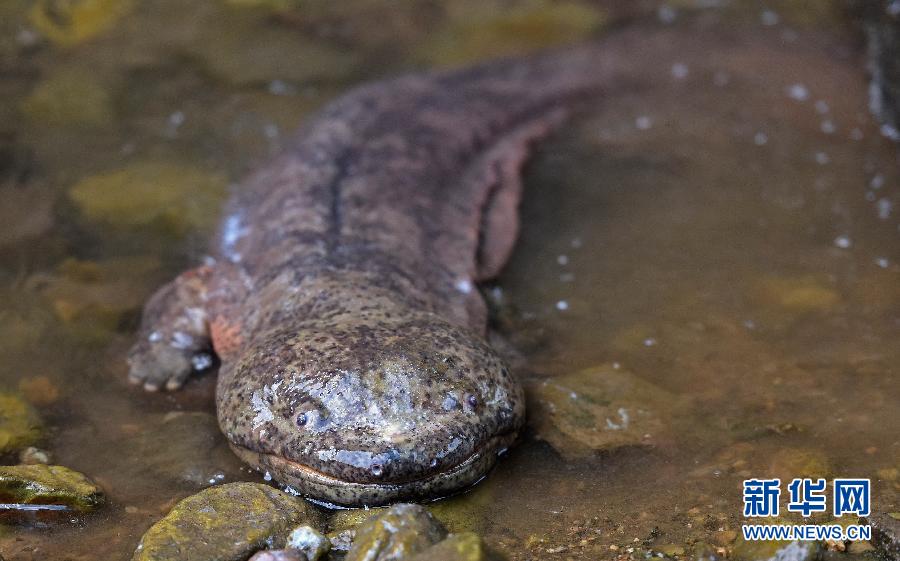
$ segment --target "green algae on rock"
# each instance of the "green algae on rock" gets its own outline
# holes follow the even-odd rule
[[[39,441],[42,435],[40,418],[34,408],[23,399],[19,394],[9,393],[0,393],[0,453],[6,453],[13,452],[31,445]]]
[[[408,561],[486,561],[491,558],[482,539],[477,534],[470,532],[465,532],[458,534],[451,534],[445,539],[417,554],[410,557]]]
[[[134,0],[38,0],[29,13],[30,20],[36,29],[54,43],[64,46],[72,46],[97,36],[109,29],[123,16],[130,12],[135,4]]]
[[[32,121],[42,124],[58,126],[100,126],[112,123],[114,116],[112,97],[105,85],[99,81],[97,76],[86,70],[67,70],[54,74],[40,82],[23,102],[21,107],[24,114]]]
[[[241,482],[212,487],[182,500],[167,515],[144,534],[131,561],[243,561],[261,548],[283,548],[289,529],[303,523],[319,527],[321,515],[308,503],[264,484]]]
[[[603,365],[533,384],[529,389],[531,420],[539,438],[546,441],[565,458],[583,457],[602,450],[612,450],[627,446],[651,445],[665,428],[664,413],[673,406],[674,398],[660,388],[620,368],[610,365]]]
[[[5,502],[29,504],[63,504],[79,512],[93,511],[105,501],[103,492],[98,485],[82,474],[62,466],[35,464],[33,465],[0,466],[0,497]]]
[[[436,34],[434,40],[421,51],[421,58],[440,65],[457,65],[500,56],[512,55],[577,41],[585,38],[602,27],[605,20],[603,12],[584,3],[570,1],[550,2],[537,0],[510,7],[501,2],[467,2],[458,6],[456,12],[449,6],[451,22],[445,30]]]
[[[182,165],[160,162],[138,162],[125,167],[85,178],[77,182],[69,191],[70,198],[88,219],[126,228],[133,227],[161,226],[163,230],[181,236],[190,230],[211,227],[218,219],[219,211],[227,186],[227,179],[220,174]]]
[[[356,529],[356,535],[352,546],[344,561],[390,561],[404,559],[428,548],[446,537],[447,532],[443,525],[431,515],[424,506],[412,504],[397,504],[369,518]]]

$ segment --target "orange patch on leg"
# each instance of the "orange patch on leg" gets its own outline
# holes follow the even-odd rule
[[[221,316],[217,316],[210,324],[210,333],[211,339],[214,349],[220,358],[237,352],[242,343],[241,327],[240,323],[234,322],[230,322]]]

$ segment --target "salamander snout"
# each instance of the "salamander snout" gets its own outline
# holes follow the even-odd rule
[[[221,426],[237,451],[246,461],[268,471],[278,480],[316,498],[340,504],[373,504],[394,500],[445,495],[479,480],[515,437],[525,417],[522,390],[501,360],[479,337],[432,314],[419,314],[399,320],[359,320],[310,325],[293,333],[260,338],[269,345],[278,340],[279,348],[255,349],[236,364],[237,371],[220,379],[219,413]]]

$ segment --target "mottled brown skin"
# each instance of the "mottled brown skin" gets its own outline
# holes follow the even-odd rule
[[[213,349],[221,358],[216,402],[220,425],[236,453],[247,462],[305,495],[337,505],[367,505],[444,496],[480,480],[515,438],[524,421],[523,390],[485,340],[486,306],[474,283],[496,275],[509,256],[516,237],[520,171],[530,144],[560,122],[570,102],[611,79],[615,62],[628,43],[620,38],[611,52],[598,45],[530,58],[504,60],[458,71],[407,76],[358,88],[335,101],[304,126],[291,146],[246,181],[230,205],[211,263],[186,273],[160,290],[146,306],[139,341],[130,354],[131,378],[149,390],[178,388],[192,370],[192,361]]]

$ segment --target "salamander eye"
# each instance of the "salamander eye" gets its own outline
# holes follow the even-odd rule
[[[465,399],[466,399],[466,403],[473,409],[477,408],[479,401],[477,396],[473,394],[468,394]]]
[[[383,467],[379,464],[372,464],[370,468],[370,471],[374,477],[380,477],[383,473]]]
[[[296,421],[297,426],[302,427],[306,425],[308,421],[308,417],[307,413],[303,412],[305,413],[301,413],[296,417]]]

